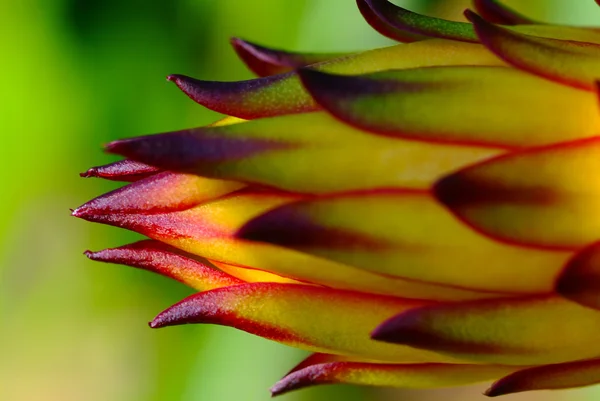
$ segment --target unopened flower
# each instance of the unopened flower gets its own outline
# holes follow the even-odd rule
[[[111,142],[106,150],[126,157],[122,162],[89,170],[85,175],[132,181],[129,185],[95,199],[73,211],[75,216],[136,231],[152,239],[114,249],[86,253],[93,260],[124,264],[161,273],[196,288],[200,292],[163,311],[150,323],[153,328],[194,322],[232,326],[263,337],[315,352],[271,388],[274,395],[313,384],[344,383],[422,388],[460,385],[499,378],[486,394],[493,396],[526,390],[576,387],[600,382],[600,244],[600,179],[600,119],[596,85],[600,74],[600,29],[551,25],[532,21],[492,0],[474,1],[477,13],[467,10],[468,23],[446,21],[412,13],[383,0],[356,0],[367,21],[382,34],[407,43],[350,55],[299,54],[270,49],[234,38],[233,47],[252,70],[263,77],[243,82],[209,82],[178,75],[168,77],[196,102],[230,116],[211,126]]]

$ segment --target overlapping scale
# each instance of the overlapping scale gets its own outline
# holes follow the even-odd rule
[[[524,247],[504,244],[485,237],[465,225],[448,212],[427,193],[399,191],[373,191],[304,200],[283,205],[258,216],[243,226],[237,235],[242,239],[268,243],[382,274],[482,291],[522,293],[541,293],[553,291],[555,279],[570,256],[571,252],[530,249]]]
[[[307,69],[299,72],[304,85],[317,102],[326,110],[341,120],[360,129],[381,134],[429,141],[496,146],[511,148],[547,144],[597,135],[600,131],[600,117],[596,98],[594,94],[555,84],[515,69],[499,67],[452,66],[390,71],[358,76],[335,75]]]
[[[600,231],[600,210],[597,205],[600,194],[600,183],[593,178],[600,170],[600,138],[594,137],[589,139],[553,145],[540,148],[533,148],[492,159],[449,175],[436,184],[435,191],[438,199],[467,223],[479,231],[504,241],[540,247],[576,250],[598,239]]]
[[[423,302],[304,285],[269,283],[254,283],[228,287],[195,294],[159,314],[150,324],[153,328],[192,323],[206,323],[230,326],[286,344],[312,351],[346,355],[384,361],[410,363],[426,362],[451,363],[466,363],[462,360],[415,348],[388,344],[371,340],[369,336],[370,330],[381,321],[400,311],[410,309],[424,304]]]
[[[272,396],[282,395],[290,391],[317,385],[330,384],[347,384],[396,387],[403,388],[433,388],[458,386],[490,380],[515,371],[515,367],[490,365],[450,364],[431,363],[407,364],[397,364],[365,362],[350,358],[333,355],[313,354],[274,385],[271,389]]]
[[[544,38],[514,31],[488,22],[471,12],[466,12],[467,16],[472,23],[480,40],[489,50],[508,63],[527,72],[573,87],[590,91],[596,91],[595,83],[600,75],[600,42],[592,38],[555,38]],[[600,35],[600,31],[594,30],[588,30],[593,36]]]
[[[431,350],[462,358],[495,364],[537,365],[561,363],[600,357],[600,350],[597,345],[597,333],[600,328],[600,312],[577,304],[555,295],[509,299],[431,305],[401,313],[380,325],[373,333],[373,337],[379,340]]]
[[[600,383],[600,359],[592,359],[558,364],[544,365],[521,370],[511,374],[494,383],[485,393],[487,396],[492,397],[526,391],[539,390],[555,390],[587,386]]]
[[[318,110],[318,106],[304,90],[295,72],[281,74],[244,81],[232,82],[203,81],[180,75],[171,75],[167,78],[176,83],[179,88],[193,100],[206,107],[221,113],[245,119],[252,119],[285,114],[308,112]],[[439,39],[435,39],[372,50],[311,66],[317,70],[340,74],[357,74],[388,70],[441,65],[504,65],[505,63],[485,49],[482,45]]]
[[[203,176],[264,185],[290,191],[317,194],[387,187],[428,188],[446,172],[477,162],[502,153],[500,149],[451,145],[393,139],[369,134],[342,123],[325,113],[310,113],[306,114],[255,120],[250,122],[217,128],[200,128],[164,134],[133,138],[114,142],[107,146],[110,151],[166,169],[190,171]]]
[[[441,300],[456,300],[479,299],[512,296],[501,291],[479,291],[472,289],[456,287],[394,277],[356,268],[274,246],[246,241],[235,238],[235,233],[252,218],[280,205],[298,199],[297,195],[262,192],[242,191],[234,194],[184,210],[175,212],[148,214],[130,213],[126,210],[113,209],[110,214],[104,209],[95,210],[92,203],[84,205],[73,212],[75,216],[91,221],[112,225],[132,230],[185,251],[207,259],[215,263],[262,270],[284,277],[315,284],[364,292],[399,296],[407,298]]]

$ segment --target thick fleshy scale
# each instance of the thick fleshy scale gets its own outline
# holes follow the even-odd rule
[[[221,113],[245,119],[252,119],[285,114],[308,112],[318,110],[318,106],[302,87],[297,75],[292,72],[244,81],[228,82],[204,81],[177,74],[167,77],[172,81],[187,95],[196,102],[208,108]],[[415,42],[405,45],[398,45],[355,54],[312,66],[313,69],[340,74],[357,74],[388,70],[431,66],[436,65],[504,65],[503,61],[491,54],[481,45],[438,39]]]
[[[454,66],[450,67],[435,67],[382,72],[358,76],[335,75],[308,69],[299,71],[303,83],[309,92],[324,109],[346,123],[361,129],[385,135],[432,141],[507,147],[512,148],[546,144],[596,135],[600,132],[600,121],[596,95],[554,84],[511,68],[491,67]],[[520,88],[519,96],[515,96],[515,87]]]
[[[485,395],[492,397],[520,392],[535,390],[553,390],[587,386],[600,383],[600,359],[587,360],[558,364],[554,364],[534,367],[518,371],[507,376],[496,382],[486,391]]]
[[[233,192],[244,187],[242,183],[230,181],[215,180],[190,174],[176,173],[169,171],[165,171],[132,183],[96,198],[79,207],[74,214],[109,214],[113,213],[132,214],[157,214],[184,210]]]
[[[304,285],[269,283],[255,283],[228,287],[192,295],[161,313],[150,323],[151,328],[193,323],[208,323],[230,326],[280,342],[313,351],[347,355],[377,360],[408,363],[431,362],[462,362],[458,359],[409,347],[397,346],[369,340],[369,331],[378,322],[400,311],[423,305],[424,302],[391,297],[385,297]],[[353,319],[347,319],[350,313]]]
[[[458,221],[427,193],[398,191],[377,191],[365,193],[348,194],[288,203],[261,215],[247,223],[236,235],[244,239],[272,244],[374,272],[404,278],[482,291],[535,294],[549,292],[553,289],[555,279],[570,256],[571,252],[530,249],[520,246],[504,244],[484,237]]]
[[[177,280],[199,291],[204,291],[216,288],[227,287],[233,285],[244,284],[242,280],[213,268],[189,255],[158,241],[146,240],[120,247],[96,252],[86,251],[86,256],[92,260],[110,263],[121,264],[154,272]]]
[[[600,210],[597,205],[600,194],[600,183],[589,177],[600,171],[600,137],[530,149],[498,157],[466,168],[444,178],[436,184],[435,191],[438,199],[467,223],[479,231],[507,242],[557,249],[576,250],[598,239],[600,231]]]
[[[451,21],[427,16],[416,13],[395,5],[387,0],[365,0],[370,6],[373,12],[389,25],[399,30],[404,30],[412,33],[431,37],[476,43],[480,41],[485,42],[478,31],[477,27],[465,22]],[[550,38],[563,40],[588,42],[600,44],[600,32],[592,29],[575,27],[550,25],[546,24],[538,25],[528,23],[524,25],[513,25],[504,29],[505,31],[545,38]],[[468,16],[472,16],[473,12],[468,12]]]
[[[594,37],[590,38],[548,38],[533,36],[517,32],[489,23],[474,13],[467,11],[466,15],[473,24],[478,37],[487,48],[508,63],[516,67],[551,80],[577,88],[592,91],[596,90],[595,82],[600,75],[600,43],[594,36],[600,36],[600,31],[590,31]]]
[[[295,367],[271,388],[273,396],[311,385],[338,383],[415,388],[443,387],[496,379],[485,395],[492,396],[532,390],[576,387],[600,383],[600,351],[595,334],[600,330],[600,215],[597,211],[600,187],[594,178],[600,167],[600,106],[600,29],[547,24],[529,19],[497,0],[473,0],[473,6],[481,16],[466,10],[467,23],[419,15],[384,0],[357,0],[358,11],[381,34],[405,44],[353,54],[302,53],[270,48],[235,38],[231,42],[238,55],[260,78],[239,82],[210,82],[177,75],[168,76],[193,100],[226,116],[204,127],[111,142],[105,149],[126,159],[91,169],[81,175],[131,183],[76,208],[74,216],[135,231],[151,239],[86,255],[93,260],[123,264],[161,274],[201,291],[160,313],[149,325],[154,328],[190,323],[206,323],[230,326],[289,345],[315,352]]]
[[[569,362],[575,360],[600,357],[600,350],[597,346],[597,333],[600,328],[600,313],[557,296],[536,296],[521,298],[432,305],[409,310],[398,315],[381,324],[371,335],[378,340],[435,351],[461,358],[496,364],[535,365]],[[558,324],[558,322],[568,322],[568,324]]]
[[[380,34],[396,41],[408,43],[421,40],[428,39],[429,37],[398,29],[390,25],[379,17],[371,8],[368,0],[357,0],[356,2],[359,10],[367,23]]]
[[[341,361],[334,360],[310,365],[292,372],[287,375],[279,381],[270,389],[273,396],[281,395],[291,391],[311,386],[327,384],[349,384],[421,389],[426,388],[451,387],[491,380],[505,374],[515,371],[515,367],[491,365],[445,364],[424,363],[416,364],[396,364],[374,363],[343,360]]]
[[[127,139],[111,143],[107,147],[108,151],[160,166],[165,169],[190,171],[203,176],[269,186],[288,191],[317,194],[378,188],[404,188],[427,189],[446,172],[477,162],[502,153],[501,149],[410,141],[371,135],[347,125],[324,113],[303,114],[256,120],[246,123],[214,128],[198,128],[185,131]],[[355,163],[364,157],[364,149],[370,149],[368,163]],[[396,175],[384,174],[388,171],[397,171]],[[429,160],[436,160],[435,165]]]

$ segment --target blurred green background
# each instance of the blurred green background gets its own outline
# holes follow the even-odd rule
[[[389,43],[364,24],[352,0],[181,0],[148,2],[140,0],[3,0],[0,20],[3,78],[0,114],[3,156],[1,201],[4,212],[0,221],[0,311],[0,401],[192,401],[267,400],[269,387],[305,354],[231,329],[209,326],[186,326],[151,331],[145,324],[159,311],[192,293],[188,288],[152,274],[123,267],[89,262],[81,253],[86,249],[96,250],[130,242],[138,237],[118,229],[85,223],[69,217],[69,209],[117,186],[113,183],[78,178],[79,171],[114,160],[101,152],[101,144],[116,138],[180,129],[207,124],[218,117],[192,102],[163,78],[169,73],[181,73],[206,79],[233,80],[251,77],[227,44],[231,35],[270,45],[300,50],[360,50]],[[453,391],[409,392],[336,386],[306,390],[284,396],[280,400],[377,400],[481,399],[482,386]],[[600,23],[598,11],[592,0],[506,1],[536,17],[575,23]],[[414,9],[458,18],[466,1],[398,1]],[[506,399],[567,400],[598,399],[600,388],[570,392],[529,394]]]

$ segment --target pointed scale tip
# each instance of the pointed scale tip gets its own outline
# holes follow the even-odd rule
[[[87,178],[98,177],[98,169],[95,167],[93,167],[84,172],[79,173],[79,176],[83,178]]]
[[[520,392],[512,385],[515,383],[511,383],[511,378],[515,376],[513,373],[493,383],[489,388],[484,391],[483,395],[490,397],[496,397],[505,395],[509,394],[513,394],[516,392]],[[515,374],[518,375],[520,373],[518,372]]]
[[[474,23],[475,21],[479,21],[484,19],[481,17],[476,13],[470,9],[465,9],[463,13],[464,16],[469,22]]]
[[[383,322],[371,332],[371,338],[378,341],[397,344],[403,344],[413,346],[425,345],[436,340],[419,328],[419,308],[401,313]]]
[[[83,220],[88,220],[93,216],[92,211],[88,205],[87,203],[71,211],[71,216],[78,218],[85,219]]]

